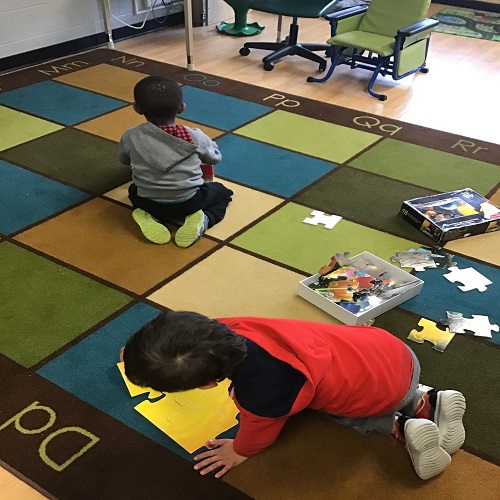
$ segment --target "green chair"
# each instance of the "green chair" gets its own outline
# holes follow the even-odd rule
[[[394,80],[398,80],[417,72],[427,73],[426,60],[432,28],[440,24],[437,20],[426,18],[431,0],[372,0],[368,7],[354,7],[326,15],[325,18],[330,21],[332,37],[326,42],[334,48],[330,53],[331,65],[326,75],[321,78],[308,77],[307,82],[324,82],[330,78],[335,68],[341,64],[349,65],[351,69],[360,68],[374,71],[367,87],[369,94],[384,102],[388,97],[373,91],[373,86],[378,75],[391,75]]]
[[[246,56],[250,53],[250,49],[259,49],[272,51],[273,52],[262,59],[265,70],[270,71],[274,68],[274,63],[286,56],[293,55],[297,55],[313,61],[319,63],[320,72],[326,69],[327,62],[326,58],[314,53],[319,51],[324,52],[329,51],[330,47],[327,43],[317,44],[302,44],[298,43],[298,18],[319,18],[328,13],[330,7],[337,3],[337,0],[254,0],[249,2],[249,7],[254,10],[275,14],[282,16],[292,17],[292,21],[289,34],[284,41],[270,42],[247,42],[239,51],[242,56]]]
[[[222,22],[215,28],[221,33],[232,36],[252,36],[260,33],[265,29],[256,22],[247,24],[247,18],[249,7],[253,0],[223,0],[233,9],[235,16],[235,23],[230,23]]]

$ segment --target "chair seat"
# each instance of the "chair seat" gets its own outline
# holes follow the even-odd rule
[[[253,0],[248,3],[249,8],[259,11],[290,17],[313,18],[318,18],[327,13],[329,8],[337,3],[339,0],[333,0],[330,2],[323,0],[308,0],[307,2],[303,0],[288,0],[284,1],[268,0]]]
[[[360,49],[375,53],[381,56],[389,56],[394,53],[395,39],[391,37],[363,31],[351,31],[333,37],[326,41],[328,44],[342,47],[348,47]]]

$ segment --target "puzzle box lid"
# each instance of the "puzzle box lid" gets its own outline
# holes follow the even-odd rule
[[[404,219],[420,229],[424,233],[440,243],[476,234],[480,234],[500,229],[500,209],[494,205],[488,200],[470,188],[438,194],[404,201],[401,207],[400,212]]]

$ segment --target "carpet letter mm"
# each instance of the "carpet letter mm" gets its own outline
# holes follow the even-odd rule
[[[59,472],[63,470],[85,453],[101,439],[88,431],[80,427],[71,426],[62,428],[50,433],[47,437],[44,438],[39,447],[39,456],[44,463],[53,469]],[[49,407],[41,405],[36,400],[4,423],[0,425],[0,431],[6,428],[13,423],[17,431],[24,435],[38,434],[43,432],[53,426],[56,420],[56,412]],[[89,439],[88,443],[77,451],[61,464],[57,463],[48,456],[47,451],[47,446],[52,440],[69,432],[78,433]],[[21,425],[21,418],[32,411],[42,411],[46,412],[48,416],[48,420],[46,424],[38,428],[32,429],[27,429]]]

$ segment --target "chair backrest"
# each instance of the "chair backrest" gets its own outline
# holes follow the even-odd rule
[[[399,29],[421,21],[426,18],[431,0],[372,0],[364,17],[360,25],[359,30],[387,36],[394,37]]]

